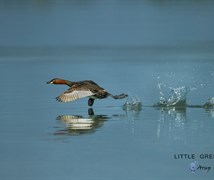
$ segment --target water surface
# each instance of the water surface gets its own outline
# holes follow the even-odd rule
[[[184,107],[180,108],[172,107],[153,107],[154,104],[160,101],[160,90],[157,86],[159,82],[167,84],[165,96],[171,97],[170,85],[179,88],[180,84],[196,88],[185,96],[187,104],[194,105],[202,105],[212,96],[213,76],[208,72],[212,71],[213,63],[209,62],[205,63],[192,61],[180,63],[162,61],[161,63],[140,61],[130,62],[113,61],[105,62],[95,61],[81,63],[74,61],[63,60],[59,62],[46,61],[42,62],[32,61],[1,62],[1,81],[4,82],[1,88],[1,139],[1,179],[15,179],[19,177],[23,179],[64,179],[72,177],[76,179],[138,179],[142,177],[153,178],[157,177],[171,178],[175,176],[182,178],[192,178],[213,177],[213,170],[208,173],[201,171],[191,174],[188,168],[189,164],[196,161],[203,165],[213,166],[213,159],[201,159],[191,160],[187,159],[175,160],[174,153],[193,153],[197,156],[203,153],[212,154],[214,144],[213,137],[213,109]],[[87,108],[87,99],[82,99],[69,103],[58,103],[54,98],[67,89],[67,87],[50,85],[44,83],[54,77],[61,77],[73,80],[92,79],[114,94],[124,92],[130,95],[128,99],[120,100],[109,99],[103,100],[96,100],[92,110]],[[143,106],[135,108],[133,104],[135,97]],[[176,68],[176,72],[170,79],[166,78],[169,72],[173,73]],[[123,108],[127,100],[132,108]],[[200,71],[205,72],[204,76],[195,74]],[[204,79],[202,88],[198,83]],[[184,70],[185,64],[189,70]],[[193,68],[196,73],[192,74]]]

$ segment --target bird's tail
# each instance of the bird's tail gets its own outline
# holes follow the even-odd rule
[[[116,95],[111,95],[112,98],[117,99],[122,99],[128,97],[128,95],[123,93],[124,94]]]

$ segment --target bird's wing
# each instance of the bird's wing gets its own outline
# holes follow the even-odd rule
[[[95,91],[103,90],[105,89],[101,87],[93,81],[89,80],[86,80],[82,82],[84,84],[89,88]]]
[[[73,101],[77,99],[94,95],[94,93],[87,89],[81,89],[81,88],[77,90],[76,88],[71,88],[69,89],[60,95],[61,96],[56,97],[56,100],[60,102],[66,102]]]

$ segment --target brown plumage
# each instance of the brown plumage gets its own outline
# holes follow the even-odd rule
[[[123,94],[117,95],[115,96],[109,93],[104,89],[94,82],[90,80],[81,81],[77,82],[72,82],[67,80],[55,78],[50,81],[46,83],[49,84],[63,84],[69,86],[70,88],[66,91],[57,97],[55,98],[60,102],[66,102],[73,101],[77,99],[85,97],[89,97],[88,104],[90,106],[92,106],[94,102],[95,99],[101,99],[106,98],[109,96],[113,97],[115,99],[121,99],[126,97],[129,95]]]

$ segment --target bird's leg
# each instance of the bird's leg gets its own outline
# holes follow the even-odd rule
[[[88,115],[94,115],[94,112],[92,108],[89,108],[88,111]]]
[[[93,105],[94,101],[94,99],[93,98],[89,98],[88,101],[88,105],[91,106]]]

